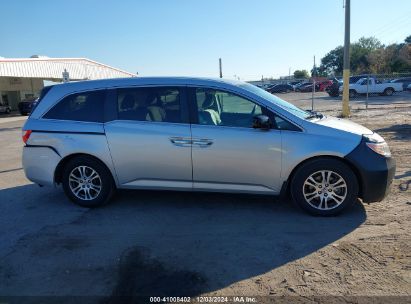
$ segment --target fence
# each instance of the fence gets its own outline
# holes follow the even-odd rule
[[[275,79],[271,80],[250,82],[265,89],[283,99],[305,109],[322,111],[327,110],[334,110],[341,107],[342,93],[344,84],[341,76],[337,76],[332,78],[319,77],[306,79]],[[377,105],[400,104],[409,104],[411,107],[411,71],[410,73],[394,74],[367,74],[351,75],[349,83],[349,91],[350,107],[353,109],[366,109],[370,106]]]

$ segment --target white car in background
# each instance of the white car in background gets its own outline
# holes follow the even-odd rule
[[[11,111],[11,107],[8,105],[6,105],[0,102],[0,113],[4,113],[9,114]]]
[[[392,96],[395,92],[399,92],[403,91],[402,83],[381,83],[380,81],[373,78],[368,78],[368,86],[367,83],[367,78],[361,78],[355,83],[349,85],[349,94],[351,98],[359,94],[366,94],[368,91],[368,94],[383,94],[387,96]],[[342,85],[339,89],[341,93],[343,89]]]

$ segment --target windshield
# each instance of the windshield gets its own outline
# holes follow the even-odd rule
[[[245,84],[241,84],[240,87],[259,96],[272,103],[279,106],[285,110],[299,117],[300,118],[304,119],[310,116],[310,113],[299,108],[293,105],[262,89],[256,86],[247,83]]]

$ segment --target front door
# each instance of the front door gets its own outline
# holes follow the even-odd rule
[[[119,184],[124,188],[183,189],[192,189],[191,138],[190,127],[186,112],[184,89],[177,87],[151,87],[137,88],[126,88],[117,90],[116,104],[118,115],[117,119],[105,124],[105,130],[116,172]]]
[[[253,116],[261,114],[270,115],[267,109],[250,100],[228,92],[206,88],[191,88],[191,104],[193,108],[192,140],[193,182],[193,188],[199,190],[207,190],[230,191],[264,193],[279,193],[281,188],[281,131],[274,129],[270,130],[252,129]]]

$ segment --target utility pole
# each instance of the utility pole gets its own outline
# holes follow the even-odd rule
[[[343,86],[342,109],[342,117],[350,117],[349,98],[349,88],[350,66],[350,0],[345,0],[345,27],[344,50],[343,74]]]
[[[218,77],[222,78],[223,77],[222,74],[222,60],[223,59],[219,58],[219,72],[220,76]]]
[[[312,87],[312,101],[311,110],[314,111],[314,103],[315,87],[315,81],[316,69],[315,58],[315,54],[314,56],[314,61],[312,77],[313,82]]]

